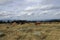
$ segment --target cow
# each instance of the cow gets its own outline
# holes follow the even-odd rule
[[[25,24],[25,22],[20,22],[21,25]]]
[[[13,21],[12,26],[14,26],[18,23],[14,22]]]
[[[25,24],[25,22],[12,22],[13,27],[14,26],[18,24],[22,24],[21,25]]]
[[[35,22],[35,25],[40,25],[42,23],[38,22]]]

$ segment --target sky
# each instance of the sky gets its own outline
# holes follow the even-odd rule
[[[0,0],[0,20],[40,20],[53,19],[60,19],[60,0]]]

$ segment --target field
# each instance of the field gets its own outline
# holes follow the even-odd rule
[[[0,24],[0,40],[60,40],[60,23],[58,22],[54,22],[50,23],[42,23],[38,25],[36,25],[33,23],[26,23],[22,25],[20,24],[14,24],[16,25],[8,24],[9,23],[5,24]]]

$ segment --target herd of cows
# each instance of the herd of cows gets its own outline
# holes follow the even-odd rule
[[[7,23],[15,25],[16,24],[21,24],[22,25],[26,23],[29,24],[30,23],[34,23],[36,25],[40,25],[42,23],[47,23],[51,24],[53,22],[60,22],[60,20],[58,21],[54,20],[56,21],[52,20],[54,21],[50,20],[52,21],[32,21],[20,20],[9,21],[8,19],[8,21],[4,21],[0,20],[0,24],[3,23]]]
[[[22,21],[24,22],[12,22],[12,25],[19,24],[24,25],[22,24],[29,23],[27,24],[31,23],[34,23],[36,25],[40,25],[42,23],[40,22],[26,22]]]
[[[8,23],[13,25],[17,24],[21,24],[22,25],[26,23],[28,24],[31,23],[35,23],[33,24],[38,25],[42,23],[39,21],[32,21],[20,20],[15,20],[13,21],[6,21],[8,22],[4,21],[0,21],[0,25],[2,23]]]

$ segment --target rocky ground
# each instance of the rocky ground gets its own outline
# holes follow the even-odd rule
[[[60,40],[60,23],[50,23],[49,25],[49,23],[37,25],[32,24],[34,23],[27,24],[27,23],[22,25],[18,24],[13,25],[11,24],[0,24],[0,40]]]

